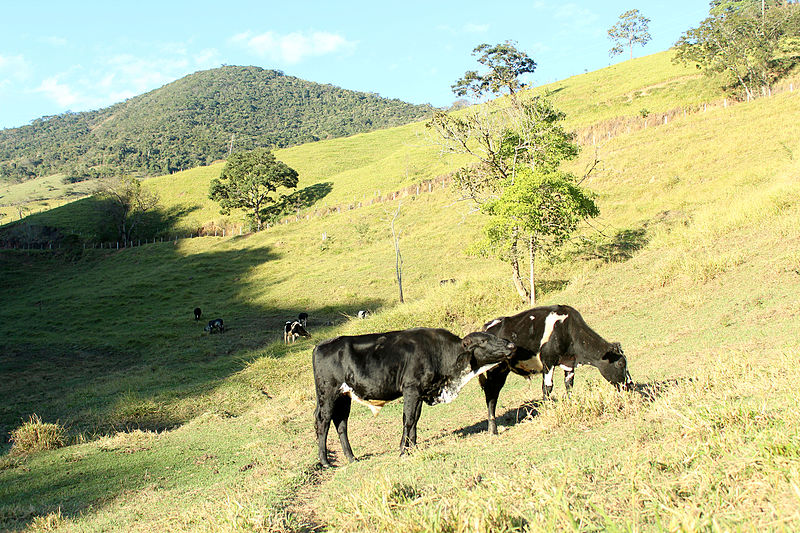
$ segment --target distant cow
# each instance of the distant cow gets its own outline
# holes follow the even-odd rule
[[[320,464],[330,466],[327,456],[327,437],[331,420],[336,427],[345,456],[351,461],[355,460],[347,434],[347,423],[352,401],[365,405],[376,414],[384,404],[402,396],[404,402],[403,433],[400,446],[401,454],[416,444],[417,426],[423,401],[431,405],[450,402],[470,379],[511,356],[515,345],[486,333],[471,333],[462,339],[445,329],[417,328],[407,330],[351,336],[341,336],[324,342],[315,347],[312,358],[317,400],[315,423]]]
[[[194,314],[195,320],[199,320],[201,316],[202,312],[200,308],[198,307],[197,306],[194,310]]]
[[[454,284],[456,283],[456,279],[451,278],[449,279],[443,279],[439,281],[440,286],[444,286],[450,284]]]
[[[357,313],[357,317],[360,319],[364,319],[368,317],[370,313],[366,310],[359,310]]]
[[[297,338],[301,336],[310,338],[311,336],[306,329],[305,329],[298,319],[293,321],[286,321],[284,328],[284,341],[286,344],[293,343]]]
[[[212,334],[216,332],[223,333],[225,332],[225,327],[223,321],[220,317],[216,319],[210,320],[204,330],[210,334]]]
[[[308,326],[307,325],[308,314],[304,312],[300,312],[298,316],[298,319],[301,324],[304,328]]]
[[[485,324],[483,330],[515,344],[518,348],[514,356],[507,362],[497,366],[479,378],[484,391],[488,410],[489,432],[497,434],[495,417],[496,401],[510,371],[528,377],[537,373],[543,373],[543,396],[547,400],[553,388],[553,370],[559,365],[565,372],[565,385],[568,392],[573,384],[575,367],[582,365],[591,365],[596,367],[604,378],[619,388],[630,389],[634,385],[627,368],[627,362],[619,343],[608,343],[589,327],[577,310],[568,306],[537,307],[509,317],[498,318]]]

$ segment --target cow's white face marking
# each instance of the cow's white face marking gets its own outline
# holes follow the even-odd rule
[[[432,403],[434,405],[440,403],[450,403],[455,399],[460,391],[472,378],[481,374],[489,370],[494,367],[499,363],[486,364],[475,371],[467,369],[464,370],[462,374],[450,380],[442,389],[439,395]]]
[[[387,402],[383,400],[365,400],[358,397],[350,386],[345,383],[343,383],[339,389],[342,394],[350,396],[352,400],[369,408],[373,415],[376,417],[380,410]]]
[[[556,324],[565,320],[569,315],[559,315],[552,311],[545,319],[545,326],[543,334],[540,343],[540,353],[542,346],[548,342]]]
[[[556,367],[551,367],[549,371],[544,375],[544,384],[548,387],[552,387],[553,385],[553,376],[554,368]]]

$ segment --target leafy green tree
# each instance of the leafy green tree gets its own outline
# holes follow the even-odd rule
[[[635,43],[641,46],[646,45],[651,39],[649,32],[649,24],[650,20],[642,15],[638,9],[633,9],[627,11],[619,16],[618,22],[608,30],[608,37],[615,44],[609,51],[610,56],[618,55],[623,53],[626,46],[630,49],[630,57],[632,60],[633,56],[632,50]]]
[[[143,187],[138,179],[128,176],[118,176],[107,181],[97,191],[97,196],[104,201],[100,203],[112,223],[116,229],[119,237],[123,242],[131,241],[137,227],[146,215],[158,207],[160,200],[158,194],[151,190]]]
[[[450,114],[438,111],[426,125],[437,133],[443,152],[469,155],[473,162],[455,172],[455,183],[466,199],[473,201],[480,211],[488,215],[490,219],[484,228],[484,239],[471,248],[475,253],[493,254],[510,263],[512,280],[519,296],[534,305],[536,296],[535,268],[537,257],[562,245],[573,233],[581,220],[599,214],[590,193],[582,189],[578,178],[559,169],[561,162],[577,157],[578,148],[571,133],[565,131],[561,123],[565,115],[554,107],[547,98],[516,94],[518,81],[505,77],[503,82],[483,84],[469,73],[454,86],[454,92],[465,85],[463,81],[477,80],[471,87],[476,96],[510,94],[508,101],[493,100],[483,105]],[[527,288],[521,274],[520,262],[526,250],[528,254],[529,282]],[[491,73],[484,78],[500,80],[501,74]]]
[[[298,183],[298,173],[284,163],[277,160],[270,150],[263,148],[258,148],[252,151],[236,153],[230,156],[219,178],[211,181],[209,192],[209,197],[220,204],[222,214],[229,214],[232,208],[239,208],[252,211],[249,215],[256,223],[259,232],[265,219],[265,208],[279,200],[279,195],[275,195],[279,188],[296,188]]]
[[[463,78],[459,79],[452,87],[453,92],[458,96],[470,95],[479,97],[486,94],[497,95],[507,93],[513,95],[526,86],[519,79],[523,74],[533,73],[536,67],[534,60],[516,48],[516,42],[508,40],[503,43],[494,45],[482,44],[473,49],[472,55],[482,54],[476,60],[490,70],[480,75],[477,71],[467,71]]]
[[[673,61],[685,64],[694,64],[708,75],[721,75],[724,87],[739,90],[749,97],[754,96],[758,88],[768,86],[794,64],[800,55],[800,9],[795,5],[785,5],[773,2],[765,3],[763,9],[760,2],[745,0],[722,2],[712,2],[710,16],[703,20],[698,27],[686,31],[676,43],[676,55]]]

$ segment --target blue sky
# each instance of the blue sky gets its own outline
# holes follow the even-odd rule
[[[538,63],[531,80],[536,84],[546,83],[626,59],[626,55],[609,58],[610,43],[606,32],[625,10],[637,8],[650,19],[651,43],[633,51],[636,57],[668,49],[686,29],[697,25],[708,13],[708,1],[680,0],[648,3],[538,0],[490,2],[459,1],[345,2],[260,1],[256,2],[194,0],[189,2],[139,0],[135,2],[29,0],[18,2],[3,0],[0,28],[0,128],[17,127],[41,116],[101,108],[161,86],[196,71],[227,65],[252,65],[283,70],[288,75],[412,102],[448,106],[456,99],[449,88],[465,71],[479,68],[470,51],[479,44],[513,40]]]

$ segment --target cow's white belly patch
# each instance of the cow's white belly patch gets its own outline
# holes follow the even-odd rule
[[[340,388],[342,394],[350,396],[352,400],[369,408],[373,415],[376,417],[380,410],[388,401],[382,400],[365,400],[357,396],[351,387],[345,383],[343,383]]]
[[[530,373],[538,373],[543,371],[544,366],[538,353],[537,356],[533,358],[517,362],[515,366],[520,369]]]
[[[485,365],[474,371],[466,370],[459,376],[449,381],[442,389],[438,397],[433,402],[433,404],[444,403],[450,403],[455,399],[460,391],[472,378],[481,374],[500,364],[498,363],[494,363],[492,364]]]

